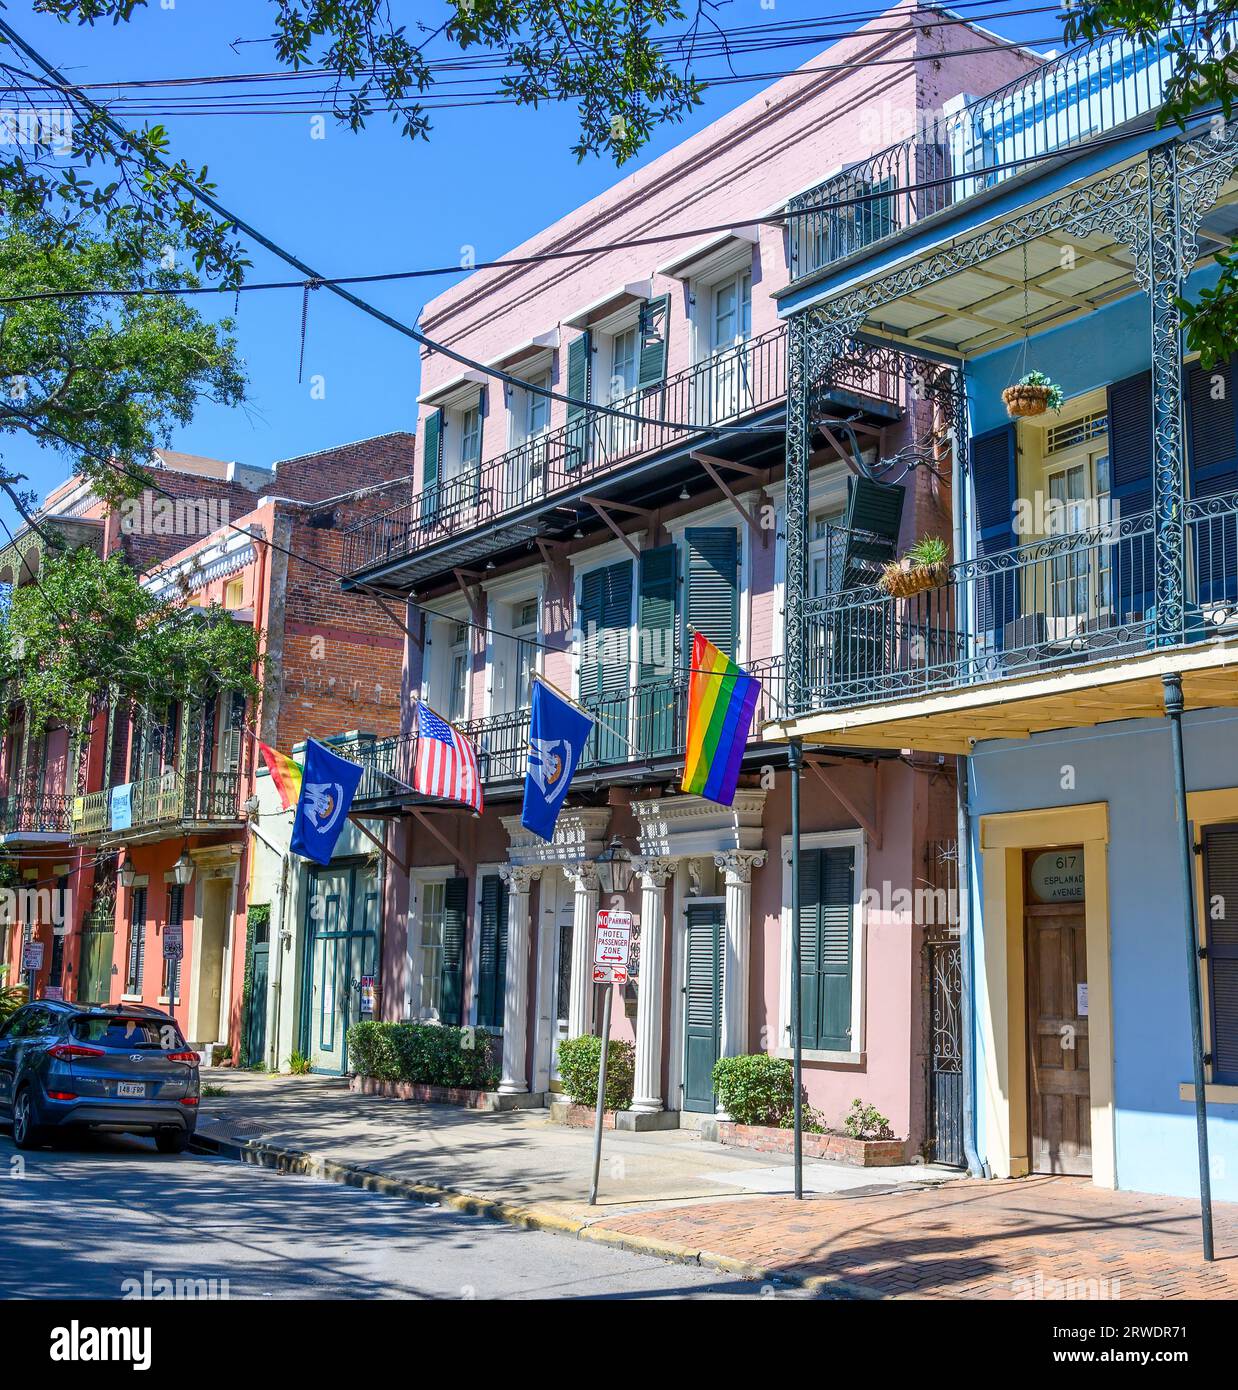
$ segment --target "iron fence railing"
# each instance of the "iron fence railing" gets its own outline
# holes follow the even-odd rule
[[[1160,107],[1172,69],[1168,31],[1146,45],[1118,35],[1076,47],[991,94],[949,113],[922,116],[915,133],[789,200],[792,284],[899,232],[911,224],[1014,177],[1044,157],[1064,152]],[[1234,39],[1238,21],[1218,24],[1209,42],[1217,50]],[[1198,28],[1182,35],[1189,43],[1201,40]]]
[[[69,830],[71,799],[65,795],[26,791],[9,795],[0,800],[0,832],[7,835],[24,834],[67,834]]]
[[[207,771],[185,776],[173,768],[161,775],[133,782],[130,786],[128,825],[113,822],[113,786],[72,799],[71,832],[78,837],[117,835],[148,830],[162,826],[191,825],[237,822],[242,818],[239,805],[240,773],[230,771]]]
[[[640,418],[633,420],[589,411],[478,466],[439,480],[392,510],[359,524],[344,535],[344,569],[351,574],[391,559],[401,557],[529,508],[643,455],[650,454],[694,433],[777,403],[786,393],[785,330],[781,325],[669,377],[665,381],[609,403]]]
[[[686,737],[688,674],[685,670],[666,680],[637,686],[611,696],[586,698],[580,702],[597,720],[578,770],[591,771],[634,763],[675,760],[683,754]],[[527,708],[459,722],[456,726],[475,747],[483,787],[520,783],[526,774],[530,712]],[[415,736],[406,735],[382,740],[356,740],[331,744],[338,753],[361,763],[364,769],[355,802],[402,795],[411,791]],[[783,658],[769,657],[746,668],[763,682],[753,722],[754,736],[764,722],[783,716]]]
[[[1174,632],[1157,623],[1155,599],[1156,522],[1152,510],[1113,518],[1088,529],[1056,535],[949,567],[942,582],[909,596],[890,594],[878,582],[810,599],[805,606],[806,679],[801,713],[913,696],[1109,658],[1125,658],[1160,645],[1196,642],[1212,634],[1238,634],[1238,492],[1188,501],[1185,510],[1184,617]]]

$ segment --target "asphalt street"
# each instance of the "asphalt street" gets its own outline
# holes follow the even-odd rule
[[[181,1295],[257,1299],[793,1298],[796,1292],[549,1233],[519,1230],[500,1223],[300,1176],[283,1175],[214,1157],[158,1155],[149,1141],[127,1137],[86,1139],[70,1148],[19,1154],[5,1129],[0,1137],[0,1298],[122,1298],[179,1288]]]

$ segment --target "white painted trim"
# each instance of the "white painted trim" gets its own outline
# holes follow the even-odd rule
[[[424,1022],[421,1012],[422,987],[424,972],[424,958],[422,954],[422,919],[420,890],[428,884],[446,881],[457,876],[453,865],[415,866],[409,871],[409,893],[406,938],[407,983],[404,1004],[404,1018]]]
[[[587,328],[609,331],[602,323],[589,324],[588,320],[592,314],[614,301],[626,296],[637,302],[650,298],[652,290],[651,279],[615,284],[601,295],[580,308],[563,317],[560,321],[562,325],[583,330]]]
[[[861,1059],[866,1049],[865,979],[866,975],[866,926],[862,897],[866,883],[866,836],[861,828],[801,834],[801,850],[851,845],[856,849],[853,873],[853,915],[851,1029],[852,1049],[847,1052],[817,1051],[803,1054],[811,1060],[852,1064]],[[790,1046],[791,1002],[791,930],[790,907],[791,894],[790,835],[784,835],[781,841],[782,885],[782,907],[780,915],[779,1018],[778,1045],[774,1055],[785,1055]]]
[[[759,245],[760,228],[757,222],[714,234],[685,251],[681,251],[655,269],[655,274],[680,280],[690,278],[683,272],[691,270],[693,266],[709,257],[713,258],[726,249],[728,243],[741,243],[746,245],[750,259],[753,246]],[[743,249],[743,245],[737,245],[734,250],[737,257]],[[707,270],[701,273],[711,273]]]

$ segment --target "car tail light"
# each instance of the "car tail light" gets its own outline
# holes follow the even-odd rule
[[[59,1060],[71,1060],[76,1057],[102,1057],[106,1055],[104,1050],[77,1044],[59,1043],[48,1049],[48,1055]]]
[[[50,1099],[57,1101],[69,1101],[77,1099],[76,1093],[53,1091],[47,1093]]]
[[[191,1051],[181,1051],[167,1054],[166,1060],[171,1061],[184,1062],[196,1065],[201,1061],[200,1057],[198,1053]]]
[[[197,1106],[199,1103],[199,1098],[196,1096],[187,1096],[181,1099],[180,1104],[187,1106]]]

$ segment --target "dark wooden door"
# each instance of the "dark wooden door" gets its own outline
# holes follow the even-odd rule
[[[1033,1173],[1091,1175],[1090,1091],[1085,914],[1082,903],[1068,905],[1028,905],[1026,920],[1030,1159]]]
[[[714,1113],[715,1099],[712,1072],[719,1055],[723,977],[723,904],[694,902],[687,909],[687,975],[685,987],[683,1108],[688,1111]]]

